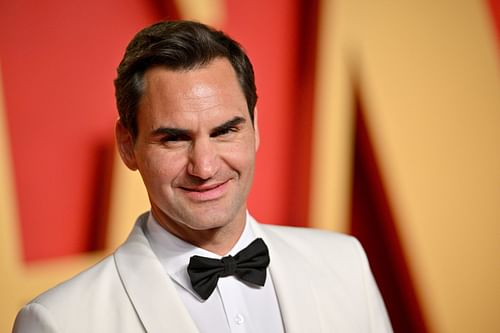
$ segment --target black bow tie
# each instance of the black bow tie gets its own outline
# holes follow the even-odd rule
[[[211,295],[217,284],[218,278],[233,275],[242,280],[263,287],[266,279],[266,269],[270,262],[268,248],[262,239],[258,238],[249,245],[234,256],[229,255],[220,259],[208,258],[196,255],[191,257],[187,270],[190,278],[193,289],[197,292],[202,299],[206,300]]]

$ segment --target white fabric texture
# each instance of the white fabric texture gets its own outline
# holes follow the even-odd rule
[[[13,333],[30,333],[34,332],[49,333],[136,333],[140,332],[163,333],[173,332],[194,333],[199,331],[173,282],[166,277],[165,269],[154,253],[145,235],[148,214],[143,214],[139,218],[127,241],[112,254],[87,270],[40,295],[21,309],[14,325]],[[359,243],[355,238],[341,234],[310,229],[261,225],[249,218],[248,223],[254,235],[263,239],[269,248],[271,260],[269,268],[278,300],[284,327],[287,333],[309,332],[390,333],[392,329],[382,300],[372,275],[365,255]]]

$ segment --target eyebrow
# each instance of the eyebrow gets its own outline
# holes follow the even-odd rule
[[[180,128],[164,127],[159,127],[151,132],[151,136],[189,136],[191,132],[187,129]],[[235,117],[228,121],[214,128],[210,131],[211,135],[215,133],[225,132],[233,127],[237,126],[246,122],[245,118],[239,116],[235,116]]]

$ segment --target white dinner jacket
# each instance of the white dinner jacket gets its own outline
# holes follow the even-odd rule
[[[144,232],[148,214],[143,214],[138,219],[127,241],[112,254],[87,270],[40,295],[21,309],[14,325],[13,333],[30,333],[34,332],[49,333],[107,333],[118,332],[122,333],[143,332],[157,333],[178,332],[199,332],[180,298],[172,282],[152,250]],[[286,332],[363,332],[392,332],[384,305],[371,273],[365,254],[357,240],[349,236],[311,229],[262,225],[250,218],[249,222],[256,237],[263,238],[269,249],[271,261],[269,268],[275,287]]]

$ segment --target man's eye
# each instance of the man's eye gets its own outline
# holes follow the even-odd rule
[[[162,144],[163,143],[176,142],[185,141],[189,140],[189,138],[188,136],[180,135],[169,135],[171,136],[166,136],[161,139]]]
[[[231,133],[239,131],[237,127],[226,127],[228,128],[223,128],[218,130],[213,133],[212,133],[211,137],[213,137],[222,136]]]

